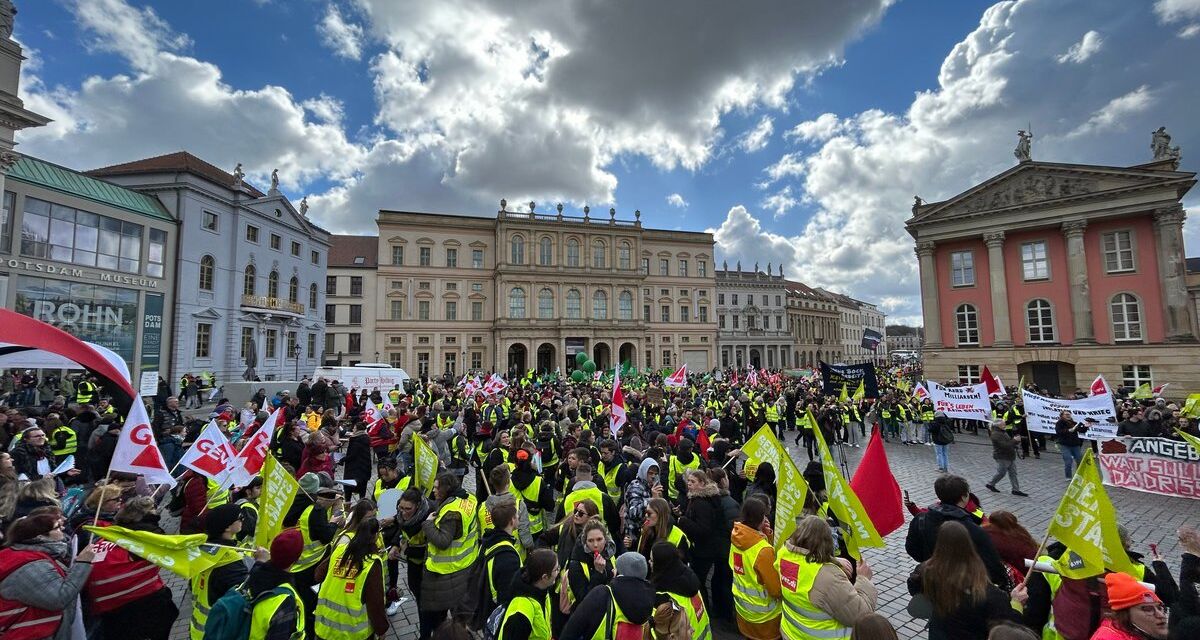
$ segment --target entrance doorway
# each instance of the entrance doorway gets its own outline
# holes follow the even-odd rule
[[[755,368],[762,368],[762,359],[761,352],[757,349],[751,349],[749,352],[749,356],[750,364]]]
[[[556,349],[554,345],[549,343],[543,343],[538,347],[536,357],[536,369],[538,373],[543,373],[551,371],[555,368],[556,354],[555,356]]]
[[[513,344],[508,351],[508,369],[512,372],[519,374],[524,374],[527,369],[527,350],[524,344]]]
[[[1029,361],[1018,365],[1018,374],[1026,380],[1031,381],[1039,388],[1053,395],[1062,395],[1074,392],[1077,386],[1074,364],[1058,361]]]
[[[599,342],[593,346],[593,359],[598,370],[604,370],[612,368],[611,359],[611,355],[609,347],[607,343]]]

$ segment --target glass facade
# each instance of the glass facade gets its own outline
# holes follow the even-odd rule
[[[64,330],[85,341],[98,344],[112,350],[128,362],[134,363],[135,346],[141,319],[139,314],[138,291],[127,289],[28,276],[18,276],[15,310]]]
[[[41,258],[87,266],[118,270],[131,274],[141,273],[142,225],[74,209],[27,196],[24,201],[21,235],[21,256]],[[165,243],[165,236],[150,239],[159,241],[159,273],[161,269],[162,247]]]

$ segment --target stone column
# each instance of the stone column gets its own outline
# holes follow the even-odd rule
[[[1062,229],[1066,242],[1068,277],[1070,292],[1070,303],[1074,327],[1074,344],[1096,344],[1090,300],[1090,290],[1088,282],[1084,233],[1088,222],[1082,220],[1063,222]]]
[[[943,344],[940,322],[940,311],[934,254],[935,243],[931,241],[921,241],[916,244],[916,252],[919,259],[920,284],[926,343],[929,348],[941,348]]]
[[[994,330],[994,346],[1001,347],[1009,347],[1013,345],[1009,310],[1007,297],[1006,274],[1003,250],[1003,245],[1005,236],[1003,232],[996,232],[983,235],[988,251],[988,264],[991,295],[992,319]]]
[[[1186,273],[1182,229],[1186,214],[1181,205],[1170,206],[1154,210],[1158,266],[1160,274],[1160,288],[1163,302],[1165,325],[1165,338],[1167,342],[1196,342],[1195,322],[1186,287]]]

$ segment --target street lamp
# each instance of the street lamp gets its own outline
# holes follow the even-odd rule
[[[291,343],[289,356],[295,359],[295,380],[299,380],[299,358],[301,353],[301,349],[298,340],[294,340],[288,339]]]

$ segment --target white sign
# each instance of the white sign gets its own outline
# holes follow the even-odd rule
[[[1022,397],[1026,414],[1026,420],[1029,430],[1044,433],[1054,433],[1056,424],[1062,411],[1069,411],[1076,422],[1088,425],[1088,431],[1080,437],[1096,440],[1104,440],[1116,437],[1118,424],[1114,405],[1110,394],[1103,394],[1076,400],[1046,398],[1022,389]]]
[[[158,370],[152,371],[142,371],[139,384],[139,394],[152,397],[157,395],[158,387]]]
[[[950,418],[986,421],[991,421],[991,406],[986,389],[986,384],[981,383],[972,386],[952,387],[945,387],[930,380],[925,382],[930,399],[934,406],[934,411],[942,411]]]

